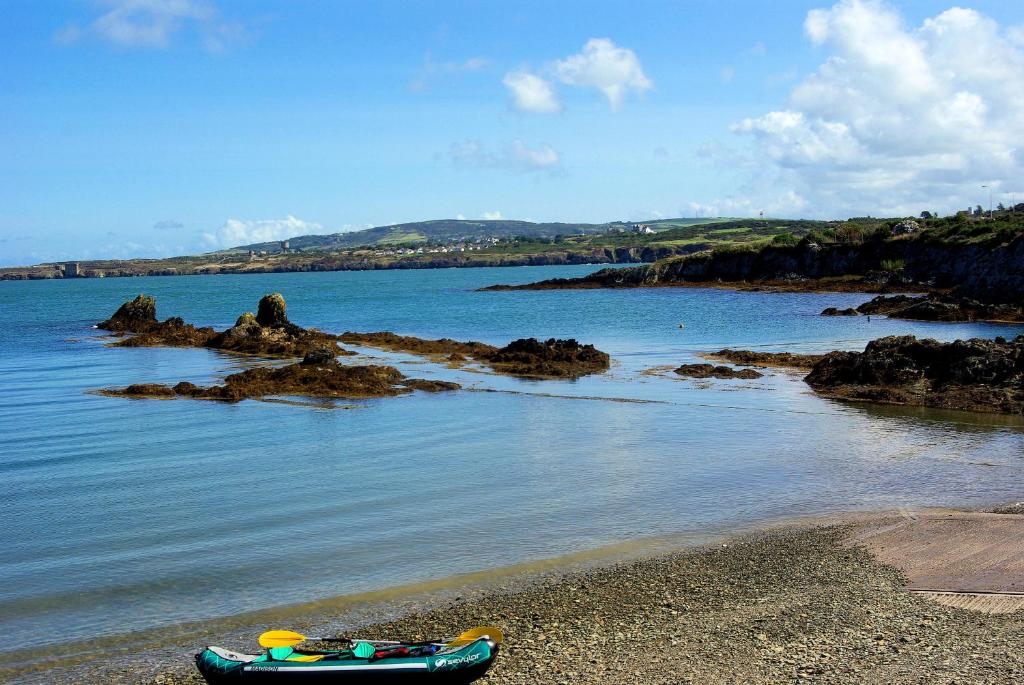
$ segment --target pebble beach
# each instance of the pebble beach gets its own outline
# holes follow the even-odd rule
[[[850,542],[850,525],[792,527],[750,534],[717,545],[551,577],[513,592],[475,598],[361,630],[358,636],[373,639],[400,636],[413,639],[458,633],[470,625],[498,624],[507,637],[494,667],[480,683],[500,684],[565,683],[1020,683],[1024,677],[1024,611],[998,616],[941,606],[902,590],[906,579],[898,569],[878,563],[865,548]],[[173,668],[143,682],[179,685],[203,683],[197,672]],[[133,673],[123,672],[126,683]]]

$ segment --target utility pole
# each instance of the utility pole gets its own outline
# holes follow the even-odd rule
[[[992,208],[992,190],[991,186],[987,185],[982,185],[981,188],[988,189],[989,193],[989,202],[990,216],[990,220],[994,220]]]

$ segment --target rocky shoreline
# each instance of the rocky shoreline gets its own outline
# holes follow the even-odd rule
[[[998,232],[983,240],[969,242],[958,236],[960,230],[981,230],[976,227],[949,229],[922,230],[916,224],[911,234],[890,234],[884,231],[854,240],[826,243],[811,235],[794,244],[768,244],[708,250],[662,259],[652,264],[618,269],[603,269],[579,278],[558,278],[520,285],[494,285],[480,289],[489,291],[607,288],[689,287],[725,287],[750,290],[771,290],[795,292],[823,292],[928,293],[927,297],[911,301],[907,299],[874,300],[875,311],[826,309],[825,315],[841,315],[881,313],[898,317],[937,321],[966,321],[979,320],[1024,321],[1024,236],[1019,227]]]
[[[832,525],[778,529],[735,538],[703,549],[682,551],[586,570],[552,574],[510,591],[497,591],[359,630],[359,637],[416,639],[457,634],[469,626],[495,623],[506,632],[506,641],[495,665],[481,683],[499,685],[640,683],[780,683],[785,682],[846,683],[1018,683],[1024,671],[1024,653],[1018,647],[1024,636],[1024,613],[988,615],[940,605],[903,590],[906,580],[899,570],[876,561],[868,550],[851,541],[850,527]],[[184,653],[178,666],[165,668],[156,676],[144,665],[119,671],[117,681],[174,685],[197,685],[203,682]],[[110,671],[73,681],[85,683],[111,682]]]
[[[1024,306],[1012,304],[998,304],[984,303],[972,298],[962,297],[946,293],[930,293],[922,296],[895,295],[891,296],[879,296],[857,307],[840,310],[834,307],[829,307],[822,311],[822,316],[839,316],[882,315],[892,318],[923,321],[946,322],[1024,322]]]

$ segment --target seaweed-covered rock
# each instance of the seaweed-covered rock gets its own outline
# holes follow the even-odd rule
[[[136,333],[114,344],[119,346],[132,347],[168,346],[179,347],[203,347],[225,351],[273,357],[301,357],[316,348],[331,350],[333,355],[354,354],[337,346],[338,336],[300,327],[286,320],[284,298],[276,292],[260,299],[259,314],[243,313],[231,328],[220,333],[209,327],[197,327],[176,316],[159,323],[155,319],[155,301],[151,297],[140,303],[140,298],[124,304],[112,318],[103,323],[120,326],[118,333]]]
[[[816,364],[804,380],[820,394],[834,397],[977,411],[985,411],[1024,414],[1024,335],[1009,342],[1001,338],[958,340],[947,344],[931,339],[918,339],[913,336],[891,336],[870,342],[863,352],[832,352]]]
[[[119,333],[140,333],[150,329],[157,324],[155,298],[140,293],[136,298],[122,304],[110,318],[98,324],[98,328]]]
[[[496,370],[514,375],[528,377],[556,377],[571,378],[604,371],[610,367],[610,358],[608,354],[596,349],[593,345],[582,345],[574,339],[561,340],[553,339],[542,342],[533,337],[517,340],[487,356],[486,363]]]
[[[725,348],[716,352],[700,355],[705,358],[713,360],[722,360],[739,365],[759,367],[802,368],[810,368],[825,356],[820,354],[801,354],[786,352],[763,352]]]
[[[821,316],[857,316],[861,313],[854,308],[839,309],[835,307],[828,307],[821,312]]]
[[[346,332],[339,338],[345,342],[429,356],[455,364],[463,363],[468,358],[490,367],[494,372],[529,378],[572,378],[604,371],[610,366],[610,356],[591,345],[582,345],[575,340],[549,340],[542,342],[534,338],[519,339],[502,348],[475,341],[464,342],[448,339],[431,340],[385,332],[363,333]]]
[[[343,365],[331,358],[328,362],[316,364],[297,363],[282,367],[258,367],[227,376],[223,385],[203,387],[184,381],[172,387],[154,384],[132,385],[122,389],[111,389],[103,391],[106,395],[134,397],[172,397],[176,396],[235,402],[246,399],[270,396],[297,396],[361,398],[394,396],[417,390],[435,392],[459,389],[458,383],[407,378],[394,367],[381,365]]]
[[[742,369],[738,370],[730,367],[705,363],[700,363],[696,364],[684,364],[674,370],[675,373],[682,376],[701,379],[711,378],[724,379],[754,379],[762,377],[763,374],[752,369]]]
[[[320,365],[332,362],[335,358],[335,351],[331,349],[322,347],[318,347],[310,350],[306,354],[301,362],[304,365]]]

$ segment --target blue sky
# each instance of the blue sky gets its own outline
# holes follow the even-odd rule
[[[156,256],[198,252],[257,239],[445,217],[586,221],[704,215],[847,216],[953,209],[984,200],[981,183],[1009,198],[1024,164],[1024,3],[988,1],[955,10],[949,2],[557,2],[289,2],[210,0],[7,1],[0,29],[0,207],[0,264],[16,264],[68,258]]]

